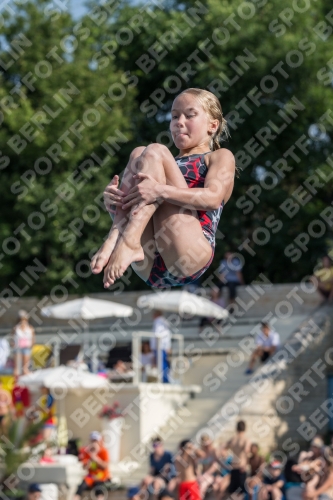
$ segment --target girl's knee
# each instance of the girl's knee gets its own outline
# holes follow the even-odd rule
[[[165,146],[161,144],[157,143],[152,143],[146,147],[144,154],[144,156],[152,156],[155,158],[160,159],[164,157],[165,155],[169,155],[171,154],[168,148]]]
[[[130,155],[130,159],[134,159],[140,156],[146,148],[145,146],[141,146],[134,148]]]

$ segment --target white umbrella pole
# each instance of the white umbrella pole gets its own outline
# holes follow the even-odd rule
[[[163,379],[162,378],[163,364],[162,357],[161,340],[158,336],[157,339],[157,359],[158,377],[158,382],[161,383]]]
[[[84,361],[85,343],[85,327],[83,327],[81,333],[80,337],[81,343],[81,348],[78,358],[79,363]]]
[[[88,335],[89,327],[88,322],[89,321],[85,320],[84,332],[83,339],[83,361],[85,361],[85,357],[88,350],[89,345],[88,342]]]
[[[141,337],[135,333],[133,333],[132,336],[132,359],[134,374],[133,380],[133,384],[136,386],[141,382],[139,357],[141,349],[140,350],[141,341]]]

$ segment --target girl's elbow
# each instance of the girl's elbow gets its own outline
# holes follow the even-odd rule
[[[217,200],[213,200],[215,199],[209,201],[211,202],[208,204],[212,205],[210,206],[210,210],[217,210],[219,209],[221,205],[221,201],[219,199]]]

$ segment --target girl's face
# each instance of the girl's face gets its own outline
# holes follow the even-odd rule
[[[171,114],[170,130],[175,144],[178,149],[185,151],[194,148],[201,147],[205,152],[210,149],[210,141],[212,136],[217,129],[219,124],[218,120],[213,120],[204,109],[199,101],[194,95],[188,94],[182,94],[177,97],[173,103]]]

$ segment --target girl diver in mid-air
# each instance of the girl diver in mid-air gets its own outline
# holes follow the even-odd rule
[[[91,260],[92,273],[100,273],[104,268],[104,287],[108,288],[121,277],[129,266],[150,286],[160,288],[189,284],[199,278],[209,267],[213,259],[215,247],[215,234],[222,210],[232,193],[236,168],[234,155],[228,149],[220,148],[219,138],[228,134],[226,121],[223,117],[221,106],[215,95],[203,89],[190,88],[178,95],[172,105],[170,129],[174,142],[180,153],[174,158],[166,146],[159,144],[151,144],[146,147],[137,147],[132,151],[119,188],[119,176],[114,176],[104,193],[104,202],[113,219],[113,224],[107,239]]]

